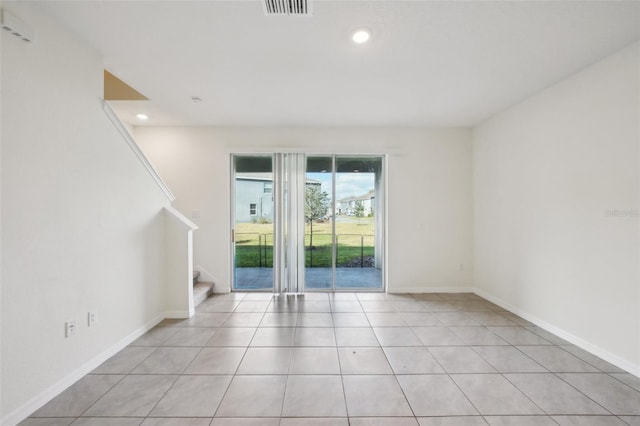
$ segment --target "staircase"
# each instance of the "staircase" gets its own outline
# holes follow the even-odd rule
[[[194,307],[197,306],[209,297],[213,292],[214,282],[201,282],[198,280],[200,276],[200,272],[193,270],[193,291]]]

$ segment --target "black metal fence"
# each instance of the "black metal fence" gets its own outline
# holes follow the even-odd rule
[[[375,236],[370,234],[336,234],[335,239],[335,251],[336,267],[374,267],[375,257]],[[236,233],[236,267],[273,267],[273,233]],[[331,267],[333,263],[332,241],[331,234],[306,233],[305,238],[305,267]]]

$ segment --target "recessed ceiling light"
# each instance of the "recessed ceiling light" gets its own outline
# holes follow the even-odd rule
[[[366,43],[370,38],[371,34],[369,30],[367,29],[357,29],[352,35],[352,39],[354,43],[361,44]]]
[[[137,115],[136,113],[136,118],[139,120],[143,121],[148,119],[150,117],[146,114],[142,113],[138,113]]]

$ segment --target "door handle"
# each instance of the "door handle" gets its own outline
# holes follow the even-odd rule
[[[234,243],[235,243],[235,233],[233,228],[231,231],[231,242]]]

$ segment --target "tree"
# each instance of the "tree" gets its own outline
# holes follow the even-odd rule
[[[354,210],[354,214],[355,216],[360,218],[364,216],[364,205],[362,201],[356,201],[355,203]]]
[[[310,257],[310,266],[313,266],[312,254],[313,246],[313,221],[321,218],[325,216],[330,205],[329,194],[321,191],[319,186],[315,185],[309,185],[306,187],[305,200],[305,220],[309,222],[310,226],[310,246],[311,250]]]

